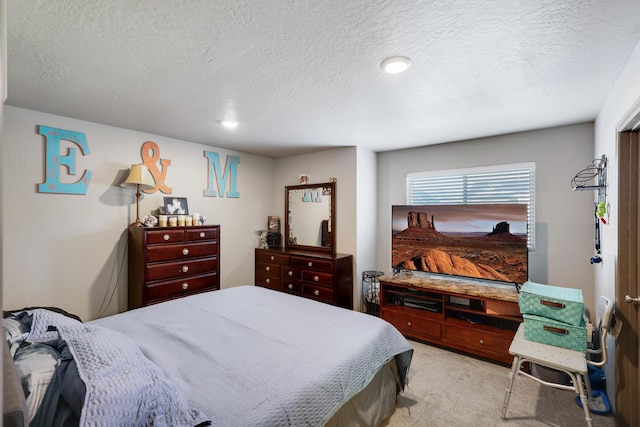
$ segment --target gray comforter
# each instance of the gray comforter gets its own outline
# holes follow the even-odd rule
[[[253,286],[241,286],[180,299],[89,322],[119,331],[132,339],[147,357],[157,364],[185,395],[190,405],[202,411],[214,426],[321,426],[349,399],[368,384],[376,372],[392,358],[396,358],[403,387],[413,351],[410,345],[396,329],[383,320],[364,314]]]

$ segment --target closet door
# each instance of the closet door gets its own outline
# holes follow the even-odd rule
[[[638,286],[640,279],[639,259],[640,237],[639,231],[640,217],[639,201],[640,183],[640,151],[638,145],[639,140],[637,131],[627,131],[619,133],[618,148],[618,162],[619,178],[618,201],[619,205],[618,220],[618,257],[616,281],[616,314],[623,322],[622,330],[616,341],[616,355],[615,359],[616,381],[616,424],[620,426],[640,426],[640,415],[638,405],[640,398],[640,378],[638,370],[638,356],[640,352],[640,298],[640,290]]]

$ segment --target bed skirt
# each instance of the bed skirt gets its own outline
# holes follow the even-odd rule
[[[398,371],[395,359],[392,359],[377,372],[369,384],[341,407],[330,419],[325,426],[328,427],[342,427],[377,426],[381,425],[383,421],[389,418],[395,409],[397,402],[397,396],[400,391]]]

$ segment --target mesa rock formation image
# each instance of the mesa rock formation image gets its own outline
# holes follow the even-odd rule
[[[527,280],[527,252],[526,235],[520,236],[511,233],[511,224],[507,221],[499,221],[487,226],[486,230],[470,229],[471,219],[467,216],[458,230],[443,232],[438,231],[439,224],[451,220],[450,218],[432,215],[425,211],[411,210],[406,213],[406,227],[392,236],[392,266],[405,269],[510,282],[522,283]],[[394,223],[398,220],[394,216]]]
[[[454,275],[504,281],[511,281],[509,277],[500,273],[488,265],[476,264],[464,258],[453,255],[449,255],[443,251],[435,249],[428,249],[423,252],[423,255],[414,257],[410,260],[404,261],[397,266],[405,269],[425,271]]]

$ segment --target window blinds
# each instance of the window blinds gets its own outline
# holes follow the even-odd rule
[[[535,244],[535,162],[451,170],[411,173],[407,174],[406,187],[406,201],[408,205],[427,205],[431,204],[442,205],[465,204],[499,204],[526,203],[528,207],[528,228],[527,233],[529,250],[534,251]]]

